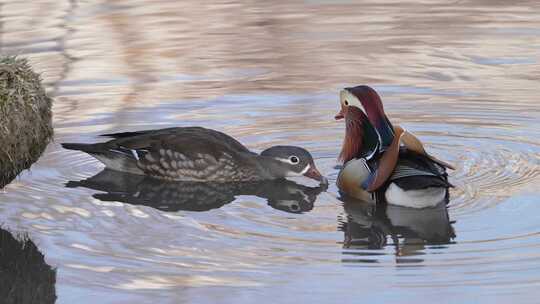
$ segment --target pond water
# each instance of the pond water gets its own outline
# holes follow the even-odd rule
[[[0,52],[28,57],[54,98],[55,138],[38,162],[0,193],[0,222],[11,230],[28,232],[45,256],[48,263],[57,268],[57,303],[126,303],[239,303],[420,302],[538,302],[540,282],[540,6],[537,1],[400,1],[380,0],[362,1],[223,1],[123,0],[113,1],[5,0],[0,3]],[[213,188],[178,194],[168,185],[100,183],[98,173],[104,168],[98,161],[82,153],[61,149],[61,142],[95,142],[101,133],[191,125],[210,127],[228,133],[256,152],[274,144],[296,144],[310,149],[320,170],[331,179],[326,193],[311,185],[269,185],[267,190]],[[449,176],[454,185],[448,208],[414,211],[392,207],[382,213],[368,205],[341,200],[335,185],[337,160],[345,125],[332,119],[338,108],[338,89],[355,84],[370,84],[380,92],[390,119],[418,135],[431,153],[458,166]]]

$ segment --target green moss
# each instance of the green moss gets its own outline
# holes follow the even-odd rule
[[[51,111],[52,101],[46,94],[41,84],[40,76],[33,71],[26,60],[11,56],[0,56],[0,188],[7,184],[23,170],[29,168],[39,157],[52,137],[53,133],[51,121],[52,117]]]

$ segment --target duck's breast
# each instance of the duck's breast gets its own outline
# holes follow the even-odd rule
[[[365,190],[362,186],[363,182],[369,177],[370,171],[365,159],[361,158],[359,159],[353,159],[344,164],[344,166],[340,172],[337,181],[337,185],[340,191],[347,195],[361,200],[368,201],[372,201],[373,197],[371,193]]]

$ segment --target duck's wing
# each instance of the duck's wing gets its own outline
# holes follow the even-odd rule
[[[132,156],[136,161],[139,168],[148,174],[165,178],[189,180],[213,180],[220,179],[217,175],[222,174],[252,174],[248,172],[253,166],[255,154],[251,152],[237,141],[222,133],[211,130],[199,128],[177,128],[164,131],[144,133],[140,135],[118,138],[108,143],[109,149],[124,154],[128,157]],[[221,176],[222,179],[245,179],[249,177],[235,176]]]
[[[423,189],[431,187],[453,187],[453,185],[448,182],[448,176],[445,167],[431,160],[427,155],[405,149],[401,149],[399,159],[394,171],[389,179],[390,182],[394,182],[405,191],[410,190]]]
[[[410,150],[424,155],[428,158],[434,162],[446,168],[450,169],[455,170],[455,167],[447,162],[440,160],[433,156],[427,153],[421,141],[413,134],[407,131],[405,131],[402,137],[401,141],[405,147]]]

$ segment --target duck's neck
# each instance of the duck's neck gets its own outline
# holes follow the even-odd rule
[[[392,124],[384,113],[385,112],[381,112],[379,116],[377,118],[374,124],[376,129],[380,136],[382,147],[386,148],[390,146],[394,138],[394,130]]]
[[[382,101],[379,96],[374,90],[370,90],[369,97],[371,101],[365,108],[367,116],[370,122],[376,130],[380,139],[380,143],[383,149],[388,148],[391,144],[393,140],[394,136],[394,130],[392,125],[390,121],[385,113],[384,108]]]
[[[363,125],[362,121],[357,120],[347,119],[346,122],[346,130],[341,152],[340,151],[339,160],[345,163],[356,157],[360,154],[362,147],[364,131]]]
[[[373,126],[367,118],[359,120],[357,119],[346,119],[346,132],[342,148],[339,159],[344,163],[345,163],[352,159],[361,157],[369,160],[376,152],[379,152],[380,144],[378,134]]]

